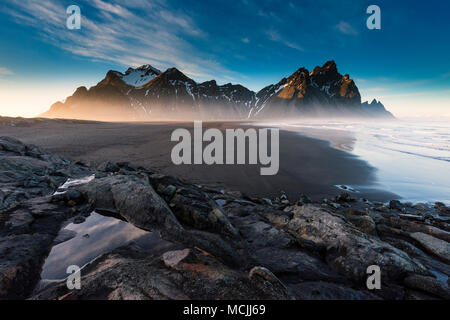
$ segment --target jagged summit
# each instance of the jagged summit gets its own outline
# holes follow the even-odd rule
[[[318,66],[315,67],[311,73],[314,74],[327,71],[337,73],[337,66],[334,60],[329,60],[331,61],[327,61],[322,67]]]
[[[382,117],[383,115],[389,117],[393,117],[391,113],[386,110],[384,105],[379,101],[378,101],[374,98],[371,103],[366,102],[368,101],[362,103],[362,107],[364,111],[374,117]]]
[[[127,71],[126,74],[129,71],[133,71],[137,70],[142,71],[150,71],[159,74],[162,72],[159,69],[155,68],[149,64],[146,64],[139,67],[135,68],[134,69],[130,67]]]
[[[303,66],[289,76],[282,79],[277,83],[268,86],[256,93],[239,84],[230,84],[218,85],[215,80],[198,83],[173,66],[163,72],[148,64],[135,68],[129,68],[123,73],[112,70],[107,73],[104,79],[95,86],[88,89],[81,87],[63,103],[59,101],[41,116],[111,121],[166,119],[170,120],[203,119],[207,120],[228,119],[277,119],[299,117],[393,117],[379,101],[361,103],[361,96],[356,85],[348,74],[340,75],[335,61],[331,60],[320,66],[316,66],[311,72]]]
[[[194,82],[195,81],[188,77],[183,73],[179,70],[177,68],[173,67],[168,69],[162,73],[161,72],[160,78],[163,78],[168,80],[179,81],[190,81]]]
[[[265,118],[278,118],[303,115],[304,116],[357,116],[362,114],[360,93],[354,82],[347,73],[345,76],[339,73],[335,62],[332,60],[327,62],[322,66],[316,66],[311,72],[307,69],[303,67],[299,69],[287,78],[283,78],[279,83],[268,86],[260,91],[257,95],[258,100],[252,112],[254,116]]]
[[[130,86],[139,87],[146,84],[157,76],[161,74],[161,71],[155,68],[148,64],[135,68],[128,68],[124,74],[120,72],[116,71],[109,71],[114,74],[126,84]]]
[[[217,86],[217,84],[216,80],[208,80],[210,81],[206,81],[200,84],[200,85],[205,86]]]

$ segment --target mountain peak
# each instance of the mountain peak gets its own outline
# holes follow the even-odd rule
[[[299,75],[304,75],[309,74],[309,72],[306,68],[302,67],[298,69],[294,74]]]
[[[329,60],[331,61],[327,61],[321,68],[320,66],[316,66],[310,74],[310,76],[320,75],[325,74],[329,74],[338,75],[337,66],[334,60]]]
[[[153,71],[157,73],[161,73],[161,71],[159,69],[155,68],[149,64],[146,64],[141,66],[135,69],[140,70],[149,70]]]
[[[132,68],[134,67],[130,67],[126,70],[125,74],[132,73],[130,72],[143,71],[148,71],[160,74],[161,72],[159,69],[155,68],[149,64],[145,64],[138,67]]]
[[[186,75],[176,68],[174,67],[168,69],[160,75],[170,80],[177,80],[186,81],[191,80],[190,78],[186,76]]]
[[[206,81],[200,84],[200,85],[209,87],[212,86],[217,86],[217,84],[216,80],[208,80],[210,81]]]
[[[116,71],[116,75],[125,83],[130,86],[139,87],[147,83],[157,76],[161,74],[161,71],[155,68],[148,64],[135,68],[131,68],[133,67],[128,68],[124,74]]]
[[[329,60],[331,61],[327,61],[322,67],[324,69],[328,69],[337,68],[337,66],[334,60]]]
[[[117,71],[111,70],[109,70],[106,75],[104,79],[97,84],[100,86],[106,86],[111,85],[121,87],[126,85],[125,81],[123,79],[123,74]]]
[[[183,74],[182,72],[175,67],[171,67],[173,68],[168,68],[165,72],[165,73],[170,74]]]
[[[294,95],[294,91],[288,89],[290,87],[295,87],[297,88],[304,87],[306,79],[309,77],[309,72],[306,68],[302,67],[301,67],[286,80],[285,86],[287,90],[283,90],[284,94],[288,91],[290,92],[290,96]]]

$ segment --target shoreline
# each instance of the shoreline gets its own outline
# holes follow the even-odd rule
[[[389,123],[377,123],[331,122],[324,121],[312,124],[301,122],[284,125],[288,130],[312,137],[327,140],[334,147],[349,152],[376,169],[377,188],[396,193],[402,201],[414,203],[421,202],[431,204],[435,202],[442,202],[450,206],[450,186],[448,182],[450,178],[450,151],[448,147],[448,133],[441,123],[412,123],[394,126]],[[351,144],[342,141],[339,136],[350,136]]]
[[[176,166],[171,162],[170,155],[171,149],[176,143],[170,142],[170,133],[178,127],[192,128],[193,123],[119,123],[40,119],[15,119],[15,126],[9,126],[0,120],[0,136],[11,136],[24,142],[41,146],[54,153],[62,155],[74,161],[82,161],[95,166],[105,161],[118,162],[128,162],[196,183],[235,190],[251,196],[275,198],[285,192],[289,198],[298,198],[302,193],[316,200],[334,197],[342,191],[337,186],[346,185],[358,190],[353,196],[384,202],[400,198],[394,194],[372,187],[375,177],[375,168],[371,167],[364,161],[346,151],[335,149],[327,141],[280,129],[280,170],[276,176],[259,176],[259,165],[186,165]],[[221,129],[237,127],[243,128],[257,125],[240,122],[205,122],[203,128],[214,127]],[[351,139],[344,135],[333,135],[341,145],[352,145]]]

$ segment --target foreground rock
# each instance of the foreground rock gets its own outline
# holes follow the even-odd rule
[[[56,236],[63,222],[72,217],[86,211],[86,207],[80,206],[76,209],[66,204],[58,205],[51,203],[51,197],[47,196],[55,191],[64,182],[68,179],[88,175],[90,171],[88,168],[76,165],[61,157],[53,155],[38,147],[26,145],[12,138],[0,137],[0,179],[1,183],[0,196],[0,298],[26,298],[32,291],[39,279],[41,267],[52,246],[53,240]]]
[[[411,238],[417,240],[426,250],[444,260],[445,262],[450,263],[450,243],[433,237],[433,236],[418,232],[411,234]]]
[[[307,205],[300,207],[294,207],[292,210],[294,216],[287,226],[287,230],[297,238],[301,242],[305,240],[312,241],[315,245],[320,246],[325,248],[325,258],[330,266],[358,282],[364,282],[367,275],[367,267],[371,265],[377,265],[382,269],[389,280],[400,280],[406,273],[428,274],[427,270],[420,264],[415,262],[404,252],[371,236],[364,233],[350,225],[344,222],[343,218],[335,216],[324,210],[313,205]]]
[[[73,164],[65,158],[55,155],[50,154],[43,149],[32,145],[26,145],[15,139],[7,137],[0,137],[0,212],[17,206],[24,201],[28,199],[49,194],[57,189],[57,187],[68,179],[87,175],[89,171],[87,168]]]
[[[271,278],[230,269],[206,253],[195,249],[188,249],[165,252],[162,256],[149,254],[131,246],[119,249],[98,259],[83,270],[83,285],[81,290],[70,291],[64,283],[35,296],[34,299],[52,299],[56,298],[64,300],[85,299],[109,299],[113,300],[122,299],[142,300],[155,299],[289,299],[287,291],[276,277]]]
[[[163,199],[157,194],[145,178],[140,178],[133,175],[116,175],[93,180],[79,189],[92,206],[102,212],[108,212],[122,218],[140,228],[145,230],[154,231],[175,235],[181,233],[182,227]]]
[[[16,205],[0,212],[0,298],[65,299],[449,299],[449,222],[442,216],[448,209],[442,203],[433,207],[423,204],[414,206],[397,202],[387,205],[356,199],[346,193],[320,203],[311,202],[304,194],[298,201],[290,201],[284,194],[278,199],[248,198],[239,193],[196,185],[125,163],[106,163],[92,170],[40,151],[23,156],[20,167],[10,167],[18,153],[34,148],[13,140],[5,139],[3,153],[9,167],[0,172],[0,176],[34,176],[39,170],[35,164],[45,158],[49,166],[62,170],[56,185],[29,185],[20,187],[27,196]],[[72,238],[71,232],[59,232],[70,221],[81,222],[93,211],[126,221],[144,230],[158,232],[169,245],[149,248],[133,242],[98,257],[82,269],[82,290],[68,290],[64,281],[49,284],[41,290],[33,292],[40,277],[40,270],[52,246]],[[381,290],[367,290],[367,267],[375,264],[381,268]],[[65,190],[52,195],[60,184],[79,173],[92,177],[81,184],[67,182]]]

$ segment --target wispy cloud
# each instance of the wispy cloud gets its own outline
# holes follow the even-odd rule
[[[92,2],[97,8],[117,15],[126,18],[132,17],[133,15],[130,11],[120,5],[115,4],[107,3],[101,0],[92,0]]]
[[[167,23],[181,27],[184,31],[192,35],[201,37],[205,37],[206,35],[202,30],[198,29],[189,17],[177,14],[178,15],[175,15],[171,12],[166,10],[162,10],[160,13],[161,18],[165,20]]]
[[[340,21],[335,27],[338,31],[344,34],[349,35],[356,35],[358,34],[357,30],[352,27],[349,23],[344,21]]]
[[[0,76],[9,75],[13,75],[13,72],[7,68],[3,67],[0,67]]]
[[[286,46],[293,49],[300,51],[304,51],[304,48],[294,42],[287,40],[283,37],[276,31],[272,29],[270,31],[269,29],[266,33],[269,39],[272,41],[281,43]]]
[[[137,0],[120,0],[110,1],[96,0],[79,2],[82,16],[80,30],[67,30],[66,25],[66,8],[57,0],[40,1],[26,0],[6,0],[9,4],[5,12],[22,24],[26,24],[35,28],[40,37],[45,41],[79,56],[121,64],[125,66],[135,66],[149,63],[160,69],[175,66],[191,76],[207,79],[213,78],[214,75],[232,76],[233,72],[223,67],[214,57],[198,50],[189,42],[189,38],[201,40],[209,36],[186,14],[169,7],[164,0],[147,1]]]

